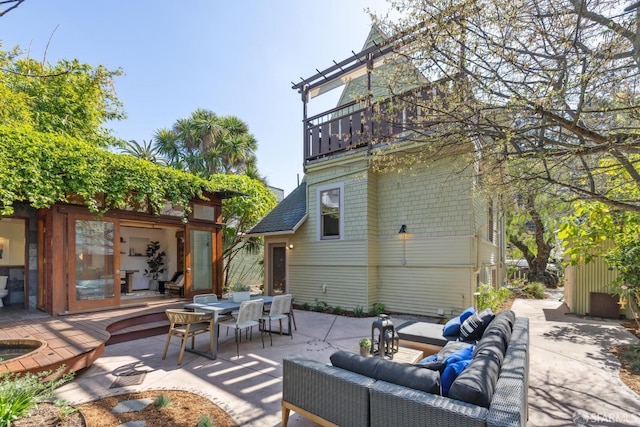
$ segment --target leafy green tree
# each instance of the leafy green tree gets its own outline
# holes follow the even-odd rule
[[[227,199],[223,205],[223,221],[225,225],[223,240],[224,276],[224,286],[228,286],[236,257],[243,252],[251,254],[259,253],[262,247],[262,238],[246,238],[244,234],[275,206],[275,196],[264,184],[264,179],[259,175],[255,153],[257,149],[257,141],[249,131],[247,124],[237,117],[231,116],[219,116],[207,109],[197,109],[188,118],[176,120],[171,129],[161,129],[155,132],[156,144],[154,148],[166,158],[171,166],[182,169],[203,177],[209,177],[217,182],[226,182],[230,188],[248,196]]]
[[[161,129],[156,131],[154,137],[156,141],[158,151],[168,159],[170,165],[203,176],[207,176],[218,173],[228,173],[241,174],[249,169],[254,170],[256,163],[255,152],[257,148],[257,142],[254,136],[250,133],[247,124],[235,116],[218,116],[209,110],[199,109],[192,113],[189,118],[177,120],[171,129]]]
[[[376,83],[391,88],[400,78],[409,79],[416,68],[433,83],[433,96],[417,98],[414,94],[397,97],[423,114],[405,125],[422,145],[409,160],[418,161],[435,153],[448,152],[465,145],[483,159],[484,171],[502,170],[505,174],[500,183],[507,186],[519,181],[552,192],[560,199],[576,198],[601,202],[618,209],[640,212],[640,197],[629,198],[614,191],[616,185],[608,178],[613,174],[625,179],[623,184],[640,188],[640,165],[634,157],[640,145],[640,129],[638,72],[640,65],[639,8],[624,12],[622,3],[616,0],[529,0],[524,2],[505,0],[401,0],[391,2],[396,14],[376,20],[377,24],[392,34],[405,34],[396,45],[397,70]],[[519,168],[502,166],[515,161]]]
[[[33,208],[48,207],[55,203],[81,199],[94,212],[134,205],[148,206],[153,212],[161,212],[167,200],[185,209],[187,215],[190,199],[198,197],[205,191],[216,191],[224,189],[215,183],[181,171],[162,168],[137,159],[108,152],[104,148],[117,141],[104,126],[107,121],[124,117],[113,87],[113,79],[120,74],[120,70],[110,71],[101,66],[95,67],[76,61],[61,61],[53,66],[22,57],[18,47],[8,51],[0,50],[0,216],[13,213],[13,204],[18,201],[28,202]]]
[[[550,287],[555,287],[558,283],[558,274],[547,269],[549,261],[559,254],[553,252],[559,247],[555,233],[560,222],[562,214],[568,211],[569,206],[565,203],[551,198],[543,192],[523,189],[514,196],[514,203],[507,208],[506,234],[508,242],[513,245],[527,262],[529,266],[528,281],[533,282],[540,282]]]
[[[277,202],[275,195],[261,182],[244,175],[221,174],[212,176],[211,179],[219,185],[243,194],[243,197],[235,197],[224,201],[222,212],[222,220],[225,225],[223,232],[223,257],[225,261],[224,274],[224,286],[228,287],[232,271],[234,267],[234,259],[243,252],[250,253],[259,253],[262,247],[263,241],[262,237],[247,237],[246,233],[272,209],[276,206]]]
[[[121,119],[125,117],[122,106],[115,93],[113,80],[121,74],[121,70],[111,71],[101,65],[96,67],[73,60],[61,60],[53,66],[27,58],[23,58],[19,49],[15,48],[10,51],[0,51],[0,100],[0,116],[5,122],[21,126],[28,125],[34,130],[43,133],[55,133],[83,140],[97,147],[105,147],[119,143],[112,132],[104,126],[108,121]]]

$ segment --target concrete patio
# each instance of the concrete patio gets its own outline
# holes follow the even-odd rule
[[[281,422],[280,404],[282,373],[281,361],[284,355],[298,354],[327,363],[331,354],[339,348],[356,352],[359,338],[370,335],[372,318],[353,318],[312,312],[296,311],[297,330],[292,337],[274,335],[273,348],[265,336],[265,350],[256,330],[251,341],[243,340],[240,347],[241,357],[237,359],[233,335],[222,335],[217,360],[211,360],[186,352],[181,366],[177,365],[179,339],[174,339],[165,360],[160,360],[166,336],[159,336],[107,346],[104,354],[88,369],[77,375],[75,380],[57,391],[57,396],[77,405],[104,396],[142,390],[178,389],[191,391],[207,397],[231,414],[241,426],[278,426]],[[640,398],[619,380],[617,359],[607,351],[610,346],[638,341],[616,322],[581,319],[567,314],[563,303],[554,300],[516,300],[512,308],[517,315],[529,317],[531,326],[529,408],[529,426],[605,425],[636,426],[640,423]],[[119,372],[131,370],[147,372],[141,384],[110,389]],[[290,419],[290,426],[311,426],[316,425],[294,413]],[[196,346],[203,348],[208,344],[206,334],[196,338]],[[409,316],[392,316],[395,325],[414,318]]]

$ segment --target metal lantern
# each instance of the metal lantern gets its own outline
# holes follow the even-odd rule
[[[382,314],[373,322],[371,336],[371,354],[374,356],[380,356],[388,359],[392,359],[394,354],[398,351],[398,345],[399,339],[395,331],[394,326],[388,315]]]

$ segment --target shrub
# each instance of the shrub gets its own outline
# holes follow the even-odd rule
[[[28,412],[34,405],[49,398],[53,395],[53,391],[61,385],[73,379],[73,373],[62,374],[65,367],[61,366],[52,375],[52,371],[45,371],[37,373],[28,373],[20,375],[9,372],[0,373],[0,426],[9,426],[17,419]]]
[[[162,394],[161,394],[154,400],[154,405],[159,408],[163,408],[169,405],[171,401],[170,398]]]
[[[310,308],[309,304],[305,302],[305,303],[302,304],[301,307],[302,310],[309,311],[310,309]]]
[[[343,308],[339,306],[335,306],[332,311],[334,313],[332,314],[340,315],[344,313],[344,309]]]
[[[202,415],[199,419],[197,425],[197,427],[211,427],[215,424],[214,423],[210,416],[206,415]]]
[[[479,311],[488,308],[495,312],[512,297],[512,291],[503,287],[496,289],[491,284],[480,284],[477,290],[479,294],[477,297],[477,305]]]
[[[359,305],[357,305],[354,309],[354,316],[359,317],[364,317],[365,315],[365,310],[363,306]]]
[[[64,419],[70,415],[71,415],[79,411],[79,409],[72,406],[68,403],[68,401],[60,399],[56,399],[58,400],[55,400],[54,405],[58,408],[61,420],[62,419]]]
[[[324,301],[323,301],[316,299],[312,309],[317,312],[325,312],[329,309],[329,305]]]
[[[543,283],[539,282],[531,282],[523,287],[523,292],[532,297],[536,299],[544,299],[546,287]]]
[[[385,309],[385,305],[381,303],[374,303],[372,308],[370,312],[368,313],[372,316],[379,316],[379,315],[384,313]]]
[[[247,284],[240,283],[236,283],[232,285],[231,290],[234,292],[246,292],[250,291],[251,287]]]

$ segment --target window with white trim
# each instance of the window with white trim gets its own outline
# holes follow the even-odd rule
[[[343,221],[342,214],[342,197],[343,190],[342,186],[321,188],[318,190],[319,206],[319,235],[321,240],[333,240],[342,238]]]

